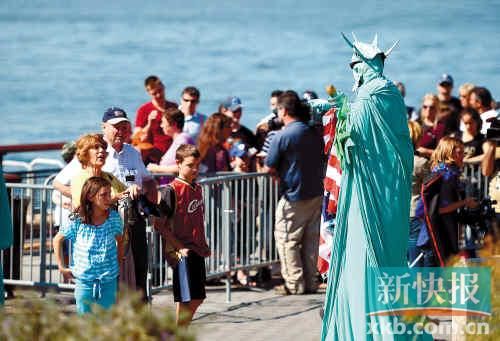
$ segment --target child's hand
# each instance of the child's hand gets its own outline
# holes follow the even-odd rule
[[[73,279],[74,277],[71,270],[68,268],[60,268],[59,270],[60,272],[63,276],[64,280],[69,282],[69,281]]]
[[[475,198],[471,197],[467,197],[464,201],[464,205],[469,208],[473,208],[473,209],[478,207],[479,205],[479,204]]]
[[[187,257],[188,255],[189,249],[187,248],[181,248],[183,249],[179,249],[179,251],[183,257]]]

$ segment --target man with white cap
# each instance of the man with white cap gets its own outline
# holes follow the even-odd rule
[[[141,187],[144,179],[151,176],[143,162],[140,153],[129,144],[125,142],[129,133],[130,122],[125,111],[117,107],[111,107],[105,111],[102,120],[102,126],[104,138],[108,144],[107,153],[108,153],[103,170],[112,174],[129,187],[135,188],[134,184]],[[134,261],[136,286],[142,293],[143,300],[146,300],[147,253],[146,232],[145,228],[146,224],[144,219],[138,211],[137,201],[133,201],[131,209],[128,212],[129,235]],[[133,198],[137,198],[137,193],[131,193]]]

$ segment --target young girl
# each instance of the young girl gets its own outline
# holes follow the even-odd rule
[[[76,284],[75,295],[78,313],[83,314],[91,311],[91,304],[95,303],[104,308],[110,308],[116,301],[117,281],[119,272],[118,257],[118,251],[121,247],[121,238],[123,225],[118,213],[110,209],[111,201],[111,185],[106,179],[99,177],[90,177],[83,185],[80,198],[80,205],[76,211],[78,217],[67,226],[62,228],[54,238],[53,245],[59,270],[66,280],[74,279]],[[73,249],[73,265],[69,268],[65,267],[63,262],[62,247],[64,239],[71,240]]]
[[[465,207],[474,208],[478,206],[478,202],[473,197],[464,197],[464,185],[459,179],[463,165],[464,153],[464,146],[461,141],[453,137],[446,136],[442,138],[431,156],[431,170],[433,177],[423,185],[423,201],[427,226],[430,238],[430,242],[437,258],[438,265],[443,266],[449,256],[459,253],[458,239],[459,217],[458,210]]]

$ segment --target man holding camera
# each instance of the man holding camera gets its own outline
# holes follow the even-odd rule
[[[282,277],[285,281],[284,285],[276,287],[275,291],[279,294],[284,295],[312,293],[316,292],[318,286],[316,265],[318,256],[319,233],[323,187],[323,142],[321,137],[314,128],[310,127],[307,123],[310,119],[309,107],[302,102],[296,92],[288,90],[279,96],[277,106],[278,116],[285,126],[272,139],[265,162],[268,172],[280,178],[281,196],[276,209],[274,234],[280,260]]]
[[[141,187],[144,179],[151,176],[144,165],[140,153],[129,144],[125,142],[130,126],[130,122],[125,111],[121,108],[113,107],[106,110],[103,116],[102,122],[102,126],[104,138],[108,144],[107,151],[108,154],[103,169],[117,177],[120,181],[128,186],[136,185]],[[147,300],[146,288],[147,262],[146,223],[139,211],[137,200],[134,200],[128,212],[128,216],[129,236],[134,260],[136,287],[141,290],[143,302]],[[137,193],[132,193],[132,198],[138,198]]]
[[[258,145],[259,153],[255,156],[257,156],[259,162],[257,163],[258,171],[260,171],[263,167],[263,160],[267,155],[271,141],[273,137],[283,126],[283,124],[279,118],[277,112],[277,105],[279,96],[284,92],[281,90],[274,90],[271,94],[269,101],[271,113],[263,118],[257,125],[256,129],[256,133],[258,141]]]

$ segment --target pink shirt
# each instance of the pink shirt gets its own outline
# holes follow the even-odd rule
[[[172,143],[168,150],[166,152],[162,157],[159,164],[162,166],[166,166],[175,165],[176,163],[175,157],[176,155],[177,148],[182,144],[189,144],[194,145],[194,141],[192,139],[187,133],[182,132],[178,135],[177,135],[175,139],[173,139]]]

